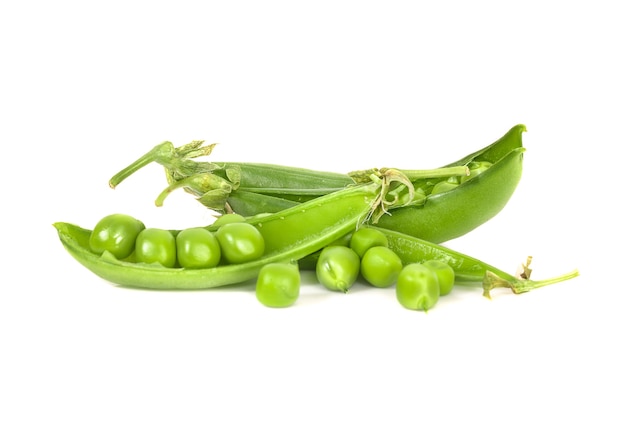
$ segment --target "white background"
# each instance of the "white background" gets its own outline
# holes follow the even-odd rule
[[[625,392],[623,246],[623,164],[625,104],[624,17],[618,1],[431,2],[372,1],[146,2],[5,1],[0,8],[0,129],[3,145],[2,282],[0,292],[0,431],[7,434],[45,432],[84,433],[395,432],[567,432],[624,432]],[[256,301],[250,284],[226,290],[176,293],[133,290],[113,286],[85,270],[62,249],[51,223],[64,220],[91,228],[101,216],[115,212],[131,213],[151,226],[181,228],[211,223],[211,214],[182,192],[172,195],[161,209],[151,203],[166,181],[159,166],[148,166],[112,191],[106,183],[112,174],[158,143],[168,139],[179,146],[197,138],[217,143],[215,160],[268,162],[343,172],[377,166],[431,168],[448,163],[498,139],[517,122],[527,125],[525,171],[520,185],[506,209],[486,225],[447,245],[512,272],[527,255],[534,255],[534,278],[549,277],[579,268],[580,278],[520,296],[499,290],[489,302],[478,289],[459,289],[426,314],[402,309],[391,290],[373,290],[360,285],[347,295],[326,292],[307,274],[299,302],[287,310],[266,309]]]

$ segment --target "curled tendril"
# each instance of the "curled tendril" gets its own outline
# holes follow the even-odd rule
[[[389,210],[395,208],[407,205],[413,201],[415,192],[413,184],[409,179],[402,171],[395,169],[380,169],[379,173],[371,173],[370,178],[373,182],[380,185],[380,191],[373,203],[370,212],[366,218],[376,224],[384,214],[389,214]]]

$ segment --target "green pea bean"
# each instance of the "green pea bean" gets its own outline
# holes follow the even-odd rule
[[[403,268],[398,277],[396,288],[396,296],[401,305],[408,309],[428,311],[437,303],[440,293],[439,285],[436,274],[429,268],[421,264],[408,264]]]
[[[176,243],[174,235],[169,231],[163,229],[153,228],[148,228],[139,233],[136,240],[135,251],[136,258],[138,262],[142,262],[148,264],[159,263],[165,267],[173,267],[176,263]]]
[[[221,249],[223,256],[229,264],[238,264],[248,262],[259,258],[263,255],[265,248],[265,241],[260,231],[252,225],[246,222],[235,222],[219,226],[216,233],[216,237]]]
[[[221,248],[214,234],[204,228],[189,228],[183,230],[176,235],[176,249],[178,262],[181,267],[189,269],[208,268],[214,267],[219,264],[221,257]]]
[[[375,246],[381,246],[386,247],[388,246],[388,242],[384,234],[372,227],[362,227],[353,233],[349,244],[350,248],[356,252],[361,259],[367,250]]]
[[[463,176],[460,177],[460,182],[462,183],[466,182],[484,172],[489,169],[492,165],[492,163],[487,161],[471,161],[468,166],[470,173],[469,175]]]
[[[457,177],[452,177],[442,181],[438,182],[433,188],[431,192],[432,195],[440,194],[449,191],[458,187],[459,185],[459,181]]]
[[[218,217],[212,225],[212,227],[217,228],[225,225],[230,223],[241,222],[245,222],[246,218],[239,214],[230,213],[232,214],[224,214]]]
[[[324,248],[321,252],[316,267],[316,274],[319,282],[328,289],[337,291],[346,292],[350,289],[357,279],[359,275],[360,267],[360,260],[357,254],[350,248],[338,245]]]
[[[402,262],[398,255],[387,247],[383,246],[375,246],[368,249],[363,256],[361,260],[361,274],[365,280],[373,286],[383,288],[388,287],[396,283],[399,274],[403,267]]]
[[[292,306],[297,300],[300,293],[300,275],[297,264],[287,263],[273,263],[263,266],[260,270],[256,285],[256,297],[265,306],[278,308]]]
[[[445,262],[438,260],[431,259],[424,262],[423,265],[430,269],[437,275],[441,297],[450,293],[454,286],[455,279],[455,275],[454,271],[450,265]]]
[[[145,229],[145,225],[140,221],[133,217],[123,214],[112,214],[101,219],[96,225],[89,239],[89,246],[92,252],[100,255],[106,250],[118,259],[123,259],[132,254],[135,248],[135,241],[140,232]]]

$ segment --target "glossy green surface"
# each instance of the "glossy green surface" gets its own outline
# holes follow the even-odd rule
[[[368,249],[363,256],[361,260],[361,274],[366,281],[373,286],[381,288],[386,288],[396,283],[399,274],[403,267],[402,261],[397,254],[387,247],[383,246],[375,246]]]
[[[260,271],[257,279],[255,292],[258,299],[264,306],[281,308],[293,305],[298,299],[300,292],[300,273],[296,264],[286,263],[272,263],[264,266]]]
[[[252,261],[261,257],[265,250],[265,243],[262,233],[254,226],[246,222],[234,222],[220,226],[216,232],[215,236],[220,246],[223,258],[230,264],[238,264]]]
[[[176,243],[175,236],[169,231],[157,228],[148,228],[139,233],[136,240],[135,251],[136,262],[150,264],[157,263],[165,267],[171,268],[175,266],[176,262]]]
[[[360,259],[356,253],[348,247],[337,245],[324,248],[320,254],[316,267],[316,275],[320,283],[328,289],[343,292],[347,292],[357,280],[360,270]]]
[[[440,294],[439,285],[436,274],[429,268],[421,264],[414,263],[405,266],[398,276],[398,280],[396,284],[396,295],[397,299],[402,306],[408,309],[426,311],[432,308],[437,303]]]
[[[93,253],[101,254],[105,251],[109,252],[119,259],[125,258],[132,254],[135,248],[135,241],[140,232],[145,229],[145,225],[140,221],[133,217],[123,214],[112,214],[102,218],[95,226],[89,240],[89,247]]]
[[[221,257],[221,249],[216,237],[213,233],[204,228],[189,228],[183,230],[176,235],[176,243],[177,259],[179,264],[182,268],[193,269],[198,269],[215,267],[219,264]]]

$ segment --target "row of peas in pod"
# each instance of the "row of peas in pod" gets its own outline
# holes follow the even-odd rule
[[[96,225],[90,237],[89,246],[93,253],[100,254],[106,251],[114,255],[117,259],[143,263],[158,263],[165,267],[179,267],[193,269],[216,267],[221,264],[239,264],[257,259],[263,255],[265,247],[264,238],[254,226],[243,221],[243,217],[231,215],[222,216],[216,223],[219,227],[215,233],[201,227],[185,229],[177,232],[156,228],[146,228],[143,222],[133,217],[122,214],[112,214],[101,219]]]

